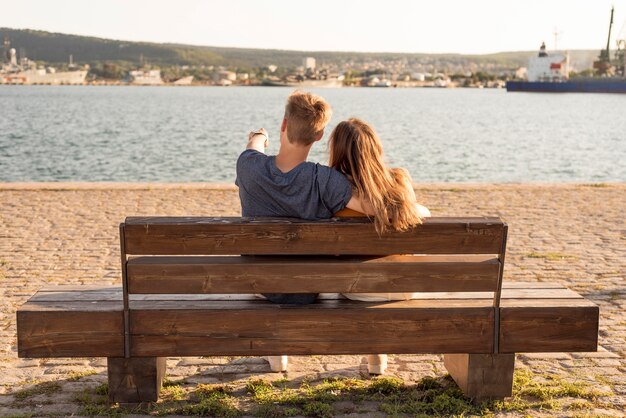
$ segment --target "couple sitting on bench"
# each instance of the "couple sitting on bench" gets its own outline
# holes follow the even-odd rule
[[[381,142],[373,128],[363,120],[353,119],[340,122],[331,133],[329,140],[329,167],[305,161],[313,144],[321,139],[331,116],[331,107],[320,96],[296,91],[288,97],[280,132],[280,148],[277,156],[268,156],[263,153],[269,142],[267,130],[262,129],[250,133],[246,149],[239,157],[237,163],[237,177],[243,217],[292,217],[313,220],[330,218],[334,216],[373,216],[376,231],[381,234],[388,230],[405,230],[421,222],[422,217],[430,216],[428,209],[417,204],[410,176],[405,169],[390,169],[384,164]],[[409,300],[413,293],[352,293],[343,295],[350,299],[368,301]],[[269,301],[282,304],[309,304],[316,300],[318,294],[263,294]],[[377,353],[368,356],[368,371],[373,374],[383,374],[387,365],[387,355]],[[287,356],[269,356],[268,360],[273,371],[285,371],[287,367]]]

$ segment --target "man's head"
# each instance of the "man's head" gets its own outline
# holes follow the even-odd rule
[[[281,129],[281,138],[284,134],[289,143],[296,145],[309,146],[314,142],[320,140],[324,134],[324,129],[330,120],[332,113],[330,105],[321,97],[311,93],[296,91],[289,96],[286,106],[284,118]]]

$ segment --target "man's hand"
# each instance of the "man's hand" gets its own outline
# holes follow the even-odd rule
[[[254,149],[258,151],[263,153],[265,148],[269,146],[269,136],[264,127],[260,129],[249,133],[248,143],[246,149]]]

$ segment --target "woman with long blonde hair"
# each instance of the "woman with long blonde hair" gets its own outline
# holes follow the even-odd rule
[[[410,176],[407,170],[399,168],[388,168],[384,162],[382,145],[379,137],[372,127],[360,119],[353,118],[339,123],[331,133],[329,141],[329,165],[345,175],[353,187],[353,195],[359,198],[359,211],[344,209],[334,215],[341,217],[367,216],[373,218],[375,227],[379,235],[390,231],[403,231],[421,223],[423,217],[431,216],[429,210],[417,203]],[[349,293],[343,295],[350,299],[371,302],[377,301],[408,300],[413,297],[414,293]],[[382,354],[368,355],[368,371],[373,374],[383,374],[387,366],[387,354]],[[283,355],[267,357],[273,371],[284,371],[287,367],[288,357]]]
[[[399,168],[388,168],[384,162],[382,144],[376,132],[368,123],[356,118],[352,118],[338,124],[332,132],[329,141],[329,166],[343,173],[353,185],[353,193],[359,197],[363,205],[361,213],[345,209],[336,214],[336,216],[364,216],[373,217],[375,227],[379,235],[391,230],[403,231],[421,223],[423,217],[431,216],[429,210],[417,203],[410,176],[407,170]],[[410,300],[414,293],[349,293],[343,295],[350,299],[364,301]],[[387,366],[387,354],[368,355],[368,371],[373,374],[383,374]]]

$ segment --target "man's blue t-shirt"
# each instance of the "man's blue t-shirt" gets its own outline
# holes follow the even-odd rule
[[[248,149],[241,154],[237,161],[236,171],[237,175],[236,184],[238,186],[242,209],[242,216],[249,217],[294,217],[312,220],[329,218],[346,206],[352,195],[352,186],[343,174],[332,168],[312,162],[303,162],[285,174],[275,166],[275,156],[268,156],[256,150]]]

